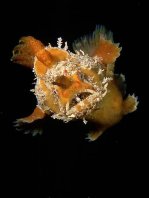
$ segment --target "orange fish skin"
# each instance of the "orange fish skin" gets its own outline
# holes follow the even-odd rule
[[[68,47],[66,41],[64,47],[62,48],[63,43],[61,38],[58,39],[58,47],[53,47],[50,45],[46,47],[39,41],[31,36],[23,37],[20,39],[20,43],[14,48],[12,60],[14,62],[33,69],[37,80],[35,86],[34,93],[37,99],[37,106],[31,115],[17,120],[15,125],[19,126],[23,123],[31,123],[39,119],[43,119],[47,115],[57,119],[63,120],[65,122],[77,119],[83,119],[84,123],[92,122],[96,125],[95,129],[91,130],[87,137],[88,141],[95,141],[105,130],[119,122],[123,117],[123,116],[136,110],[138,104],[137,97],[129,95],[124,98],[121,88],[125,83],[124,75],[118,75],[114,73],[115,63],[116,59],[120,56],[121,47],[113,42],[113,37],[111,32],[107,32],[103,26],[96,28],[91,37],[86,36],[74,42],[73,46],[75,53],[68,51]]]

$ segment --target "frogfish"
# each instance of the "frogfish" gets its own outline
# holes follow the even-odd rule
[[[69,51],[68,48],[67,42],[63,42],[61,36],[57,41],[57,46],[53,46],[49,44],[45,47],[43,43],[31,36],[25,36],[21,38],[18,45],[13,50],[13,55],[11,60],[15,63],[26,66],[34,72],[35,78],[35,86],[33,90],[35,96],[37,100],[37,104],[34,110],[30,115],[16,120],[16,127],[20,126],[23,124],[30,124],[37,120],[42,119],[46,116],[55,119],[61,120],[65,123],[75,120],[80,119],[86,124],[89,122],[95,123],[96,127],[88,133],[86,138],[91,141],[93,141],[103,134],[103,132],[117,123],[127,114],[133,112],[137,109],[138,102],[137,97],[133,94],[126,95],[125,84],[125,76],[122,74],[117,74],[114,72],[116,59],[120,56],[121,48],[118,43],[114,43],[112,32],[105,29],[104,26],[96,26],[95,31],[90,35],[84,36],[74,42],[72,46],[73,48],[73,52]]]

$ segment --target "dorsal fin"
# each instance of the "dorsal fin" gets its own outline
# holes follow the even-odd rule
[[[81,50],[88,54],[90,56],[96,56],[100,57],[103,64],[110,64],[114,63],[116,59],[120,54],[121,48],[119,48],[119,44],[115,44],[113,40],[113,35],[111,31],[107,31],[104,27],[105,26],[96,26],[96,28],[92,35],[88,36],[81,37],[81,39],[77,40],[73,43],[73,49],[78,51]]]

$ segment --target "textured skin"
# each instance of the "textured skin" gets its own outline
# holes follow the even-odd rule
[[[134,95],[123,98],[123,93],[122,86],[124,83],[124,79],[119,75],[119,82],[117,77],[114,73],[115,62],[120,53],[121,49],[118,44],[114,44],[111,32],[107,34],[103,27],[99,28],[97,27],[93,34],[93,37],[85,37],[81,40],[75,42],[73,46],[75,50],[79,51],[79,55],[72,54],[66,50],[68,49],[61,48],[61,42],[58,47],[50,47],[52,46],[45,47],[41,42],[30,36],[21,38],[20,42],[21,43],[14,48],[12,60],[17,63],[28,67],[33,68],[37,81],[35,87],[35,94],[37,98],[37,106],[31,115],[17,120],[17,127],[23,123],[31,123],[36,120],[44,118],[45,115],[51,115],[56,118],[65,121],[69,121],[75,119],[84,119],[93,122],[96,126],[96,130],[93,130],[89,133],[87,138],[92,141],[97,139],[105,130],[120,121],[124,115],[125,115],[136,110],[138,102]],[[93,63],[92,67],[82,65],[86,60],[90,63],[89,57]],[[97,56],[98,67],[95,68]],[[90,55],[87,59],[85,54]],[[83,58],[84,62],[78,62],[82,60]],[[65,63],[67,66],[65,69]],[[73,69],[73,63],[75,66]]]

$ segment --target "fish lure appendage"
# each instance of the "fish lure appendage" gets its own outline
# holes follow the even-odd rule
[[[17,63],[31,68],[33,69],[36,79],[35,87],[33,91],[37,99],[37,106],[31,115],[17,120],[17,127],[23,123],[31,123],[36,120],[44,118],[45,115],[48,115],[55,119],[63,120],[65,122],[77,119],[82,119],[84,123],[91,120],[97,127],[89,133],[87,139],[92,141],[97,139],[105,130],[120,121],[124,115],[125,115],[136,110],[138,103],[137,98],[133,95],[129,95],[124,100],[122,86],[125,80],[123,75],[114,74],[115,61],[119,57],[121,49],[118,44],[114,44],[111,32],[106,32],[105,28],[102,26],[96,28],[91,37],[86,36],[74,42],[73,46],[75,53],[68,51],[67,41],[64,45],[62,39],[58,37],[57,47],[53,47],[49,44],[46,48],[41,42],[30,36],[22,37],[19,44],[14,48],[12,60]]]

